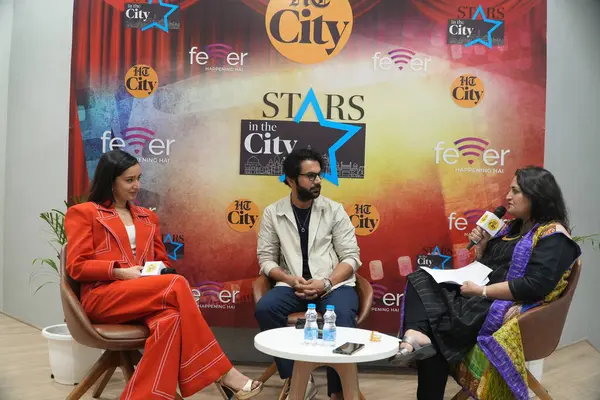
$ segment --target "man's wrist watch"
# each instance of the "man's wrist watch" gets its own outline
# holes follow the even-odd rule
[[[324,278],[323,280],[324,284],[324,289],[325,293],[327,293],[331,290],[332,286],[331,282],[328,278]]]

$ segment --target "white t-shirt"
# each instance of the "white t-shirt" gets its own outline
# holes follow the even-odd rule
[[[130,244],[134,257],[136,257],[136,234],[135,225],[128,225],[130,226],[125,226],[129,239]]]

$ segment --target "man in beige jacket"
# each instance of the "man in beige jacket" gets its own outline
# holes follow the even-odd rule
[[[355,234],[355,229],[341,204],[320,195],[323,160],[317,152],[309,149],[300,149],[291,153],[284,161],[285,184],[291,188],[291,194],[265,208],[260,227],[257,253],[261,272],[277,283],[257,304],[255,315],[262,331],[286,326],[288,314],[307,310],[308,303],[316,303],[318,313],[324,314],[327,305],[335,305],[336,326],[355,327],[358,308],[358,298],[355,288],[355,272],[361,266],[360,253]],[[333,369],[327,368],[328,394],[332,399],[343,399],[340,378]],[[275,358],[282,379],[292,377],[293,361]],[[317,394],[312,376],[306,391],[306,399],[311,399]]]

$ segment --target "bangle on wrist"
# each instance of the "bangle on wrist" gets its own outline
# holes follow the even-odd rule
[[[486,291],[487,287],[485,286],[483,286],[482,295],[485,298],[487,298],[487,294]]]

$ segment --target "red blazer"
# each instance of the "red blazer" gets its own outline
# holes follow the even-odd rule
[[[143,264],[147,261],[161,261],[170,267],[170,263],[160,233],[158,216],[148,209],[131,204],[130,207],[136,233],[136,257],[134,258],[125,226],[119,217],[114,206],[106,207],[93,202],[86,202],[68,208],[65,219],[65,230],[68,244],[66,268],[72,278],[82,283],[81,296],[85,295],[92,287],[115,280],[113,273],[113,268],[125,268]]]

